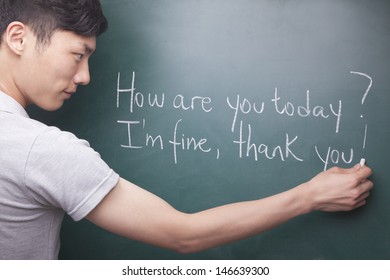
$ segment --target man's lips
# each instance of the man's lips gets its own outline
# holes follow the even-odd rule
[[[76,92],[74,91],[62,91],[66,94],[67,98],[69,98]]]

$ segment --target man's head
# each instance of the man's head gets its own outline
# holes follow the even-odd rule
[[[0,0],[0,39],[10,23],[14,21],[19,21],[29,26],[37,38],[37,43],[45,45],[50,42],[50,39],[54,31],[60,30],[67,31],[71,31],[79,35],[87,37],[97,36],[104,32],[107,28],[107,22],[102,12],[100,4],[98,0]]]
[[[96,37],[107,29],[107,21],[103,14],[98,0],[0,0],[0,33],[1,37],[0,52],[0,90],[11,96],[24,107],[30,104],[34,104],[46,110],[55,110],[61,107],[64,101],[70,98],[72,94],[76,92],[78,86],[88,84],[90,80],[89,71],[89,58],[96,49]]]

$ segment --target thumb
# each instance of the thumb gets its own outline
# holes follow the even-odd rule
[[[340,169],[341,173],[348,174],[355,173],[361,169],[363,167],[359,164],[361,163],[359,163],[354,166],[350,168],[344,168]]]
[[[364,167],[365,165],[366,160],[365,158],[361,158],[360,162],[353,167],[352,169],[356,171],[357,171]]]
[[[372,175],[372,170],[368,166],[364,165],[357,168],[357,172],[358,176],[361,180],[362,181],[366,180],[366,179]]]
[[[353,167],[351,168],[353,171],[357,171],[361,169],[363,166],[359,163],[357,164]]]

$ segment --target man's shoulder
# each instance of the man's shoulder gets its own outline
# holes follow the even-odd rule
[[[75,135],[69,132],[63,131],[56,127],[47,125],[33,119],[22,117],[17,115],[9,114],[5,115],[0,113],[0,129],[5,132],[0,138],[0,143],[11,143],[15,147],[24,148],[28,150],[37,145],[38,145],[44,148],[46,144],[48,150],[49,146],[62,146],[73,143],[81,144],[89,147],[89,143],[86,141],[78,139]]]
[[[0,114],[0,118],[1,122],[0,126],[10,141],[11,140],[33,141],[36,137],[48,131],[55,130],[59,130],[54,127],[50,127],[38,121],[28,118],[17,115],[6,113],[2,113],[4,114]]]

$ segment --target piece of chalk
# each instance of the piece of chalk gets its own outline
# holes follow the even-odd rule
[[[360,162],[360,166],[363,167],[364,166],[366,161],[365,158],[361,158]]]

